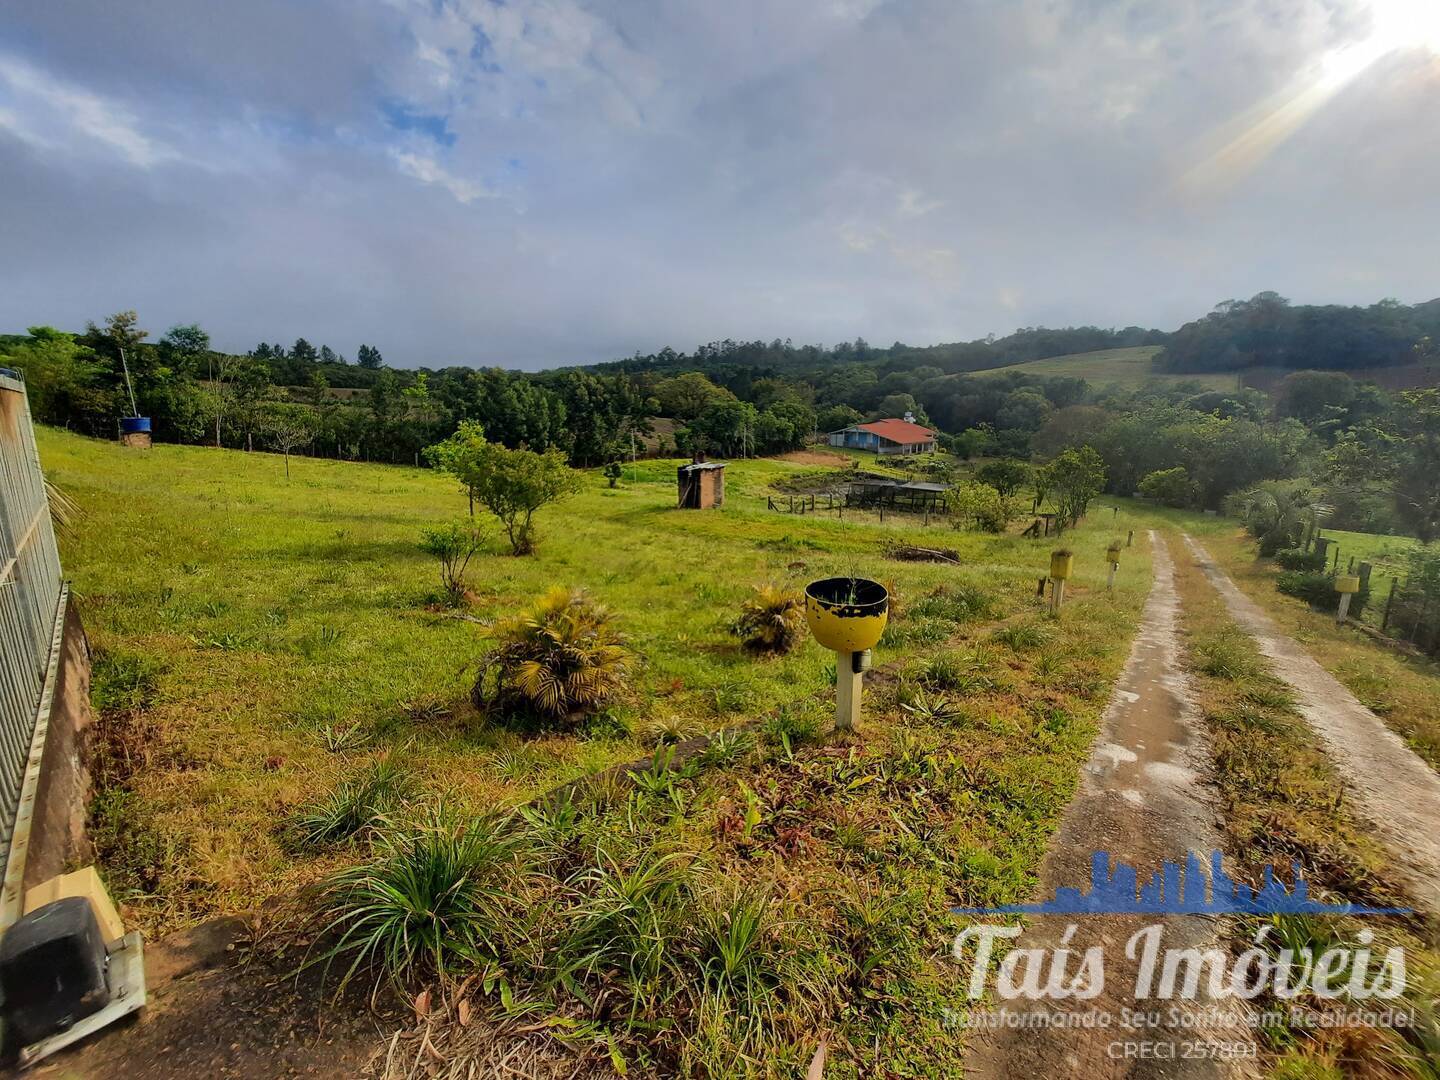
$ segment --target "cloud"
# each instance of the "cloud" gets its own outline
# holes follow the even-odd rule
[[[444,187],[459,203],[468,204],[476,199],[493,195],[482,185],[451,174],[433,158],[406,151],[395,150],[392,155],[400,172],[424,183]]]
[[[363,339],[399,363],[571,364],[726,337],[938,342],[1044,323],[1177,325],[1221,300],[1271,287],[1302,301],[1426,300],[1434,291],[1432,261],[1414,226],[1440,214],[1440,147],[1427,137],[1440,78],[1433,56],[1390,56],[1354,77],[1260,154],[1221,155],[1224,180],[1197,198],[1180,181],[1319,62],[1371,32],[1365,0],[1172,0],[1019,0],[1001,5],[946,0],[731,0],[725,4],[673,5],[654,0],[261,0],[199,8],[185,0],[12,5],[0,27],[0,223],[14,273],[0,297],[0,333],[42,321],[69,326],[134,306],[150,326],[199,320],[228,348],[303,335],[350,353]]]
[[[137,117],[127,109],[13,58],[0,57],[0,79],[11,105],[0,111],[0,127],[39,150],[97,151],[119,157],[137,168],[148,169],[179,157],[175,151],[140,131]]]

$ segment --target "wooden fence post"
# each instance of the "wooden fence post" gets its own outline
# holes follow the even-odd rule
[[[1382,619],[1381,632],[1387,633],[1398,584],[1398,575],[1392,577],[1392,586],[1388,596]]]

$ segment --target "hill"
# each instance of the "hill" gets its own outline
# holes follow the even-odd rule
[[[1048,357],[971,373],[978,376],[1015,373],[1039,376],[1070,376],[1083,378],[1095,386],[1112,385],[1127,389],[1136,388],[1151,380],[1173,383],[1196,382],[1208,389],[1234,389],[1242,381],[1237,373],[1191,373],[1177,374],[1156,370],[1155,362],[1163,347],[1151,346],[1110,349]]]

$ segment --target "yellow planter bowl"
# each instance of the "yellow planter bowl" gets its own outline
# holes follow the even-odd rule
[[[826,648],[839,653],[860,652],[874,647],[880,640],[888,619],[888,591],[877,582],[855,578],[831,578],[812,582],[805,590],[807,624],[817,642]]]
[[[1057,553],[1051,555],[1050,576],[1052,580],[1066,580],[1071,576],[1073,569],[1074,555],[1062,555]]]
[[[1343,594],[1354,594],[1360,592],[1360,578],[1355,575],[1341,575],[1336,578],[1335,587],[1337,592]]]
[[[1111,563],[1118,563],[1121,552],[1121,546],[1117,543],[1107,549],[1107,554],[1108,558]]]

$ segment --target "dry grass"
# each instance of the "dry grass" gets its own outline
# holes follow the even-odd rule
[[[1352,815],[1344,796],[1345,783],[1296,708],[1287,686],[1278,680],[1226,612],[1222,601],[1187,552],[1176,562],[1188,659],[1212,754],[1212,777],[1220,794],[1227,853],[1253,881],[1268,863],[1284,876],[1290,863],[1299,863],[1314,895],[1378,906],[1410,906],[1404,891],[1386,873],[1393,858],[1364,822]],[[1437,965],[1433,926],[1422,918],[1394,919],[1299,916],[1273,920],[1293,942],[1319,951],[1369,930],[1376,933],[1378,943],[1402,945],[1406,949],[1411,1001],[1420,1008],[1418,1026],[1405,1030],[1362,1026],[1316,1031],[1282,1028],[1262,1030],[1268,1075],[1312,1080],[1381,1077],[1433,1078],[1432,1051],[1440,1034],[1430,1004]],[[1235,952],[1252,947],[1254,920],[1239,920],[1232,928]],[[1331,1003],[1301,998],[1300,1004],[1320,1008]]]
[[[1357,628],[1337,626],[1331,614],[1314,610],[1299,600],[1279,594],[1275,588],[1276,570],[1272,561],[1256,559],[1254,542],[1232,527],[1217,528],[1206,538],[1207,546],[1240,589],[1263,608],[1284,631],[1307,648],[1311,655],[1433,767],[1440,768],[1440,665],[1428,659],[1412,656],[1376,641]],[[1369,616],[1378,619],[1389,584],[1378,578]]]

